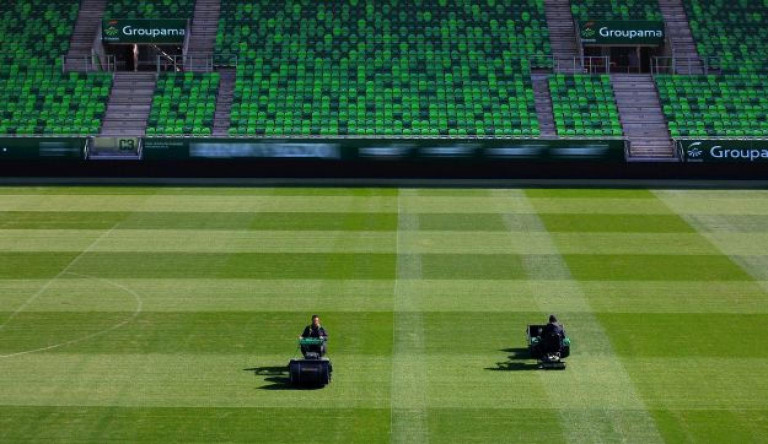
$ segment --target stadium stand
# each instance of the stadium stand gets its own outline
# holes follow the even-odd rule
[[[58,69],[34,67],[27,68],[12,64],[3,63],[0,69],[0,100],[3,104],[2,119],[0,123],[0,134],[42,134],[49,135],[94,134],[98,133],[112,81],[110,74],[87,74],[73,73],[62,75]]]
[[[0,25],[0,50],[2,61],[0,68],[0,100],[3,104],[0,125],[0,133],[15,135],[81,135],[98,133],[112,82],[111,76],[107,74],[94,74],[88,75],[76,73],[63,74],[61,56],[67,52],[71,35],[78,12],[78,1],[19,0],[11,3],[3,2]]]
[[[239,54],[235,92],[229,134],[237,136],[272,135],[437,135],[537,136],[539,131],[530,76],[530,58],[547,62],[550,49],[542,0],[419,0],[404,9],[398,0],[383,2],[348,0],[318,3],[307,0],[263,0],[248,2],[223,0],[217,41],[217,52]]]
[[[0,9],[0,53],[9,58],[12,63],[19,63],[48,66],[57,62],[61,56],[67,52],[70,38],[78,12],[78,3],[70,0],[18,0],[11,2],[2,2]]]
[[[147,129],[147,135],[183,135],[210,136],[212,132],[216,101],[219,83],[219,73],[197,73],[178,73],[162,74],[158,80],[149,117]]]
[[[598,20],[644,20],[663,21],[663,15],[659,7],[658,0],[582,0],[571,2],[571,10],[574,17],[579,21]]]
[[[622,129],[612,88],[610,76],[606,75],[597,76],[557,74],[549,78],[556,128],[559,136],[611,137],[622,137]]]
[[[768,67],[768,28],[765,23],[768,18],[768,3],[761,1],[738,0],[734,1],[716,0],[682,0],[689,18],[691,30],[697,42],[697,48],[700,55],[725,73],[740,73],[765,72]]]
[[[656,79],[665,114],[669,122],[670,133],[674,137],[768,137],[768,98],[765,93],[768,89],[768,80],[763,76],[752,74],[735,76],[657,76]]]
[[[180,19],[192,17],[195,5],[195,0],[143,0],[139,1],[133,0],[108,0],[105,12],[105,18],[127,19],[154,19],[171,18]]]

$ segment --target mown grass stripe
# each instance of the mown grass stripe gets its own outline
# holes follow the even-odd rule
[[[394,318],[392,356],[391,431],[390,440],[395,443],[412,442],[428,442],[430,438],[427,411],[428,404],[427,391],[428,377],[424,355],[426,343],[423,315],[416,307],[415,299],[417,295],[409,291],[412,287],[402,284],[402,281],[421,280],[423,267],[420,255],[405,252],[414,240],[413,236],[405,237],[405,232],[417,232],[419,228],[419,219],[414,215],[406,212],[404,203],[415,194],[408,190],[401,190],[398,199],[398,231],[396,243],[397,255],[397,265],[393,297],[393,314]]]
[[[768,216],[764,215],[729,215],[707,214],[698,214],[696,215],[686,215],[685,218],[691,226],[695,227],[698,232],[703,233],[765,233],[768,229]]]
[[[729,191],[705,191],[687,190],[683,191],[669,190],[659,190],[655,192],[656,196],[675,213],[684,216],[716,215],[723,216],[768,216],[768,197],[765,192],[746,192],[737,190]]]
[[[696,280],[709,281],[749,281],[753,279],[739,267],[726,257],[721,255],[643,255],[639,254],[607,255],[567,254],[563,256],[575,278],[579,280],[613,280],[617,281],[628,280],[632,281],[665,280],[692,281]]]
[[[196,354],[188,353],[82,354],[48,353],[24,355],[0,361],[4,373],[0,381],[0,406],[103,406],[152,408],[157,407],[231,407],[299,409],[314,408],[328,411],[349,408],[389,409],[391,357],[368,354],[333,354],[334,371],[339,377],[322,390],[287,390],[282,381],[292,350],[274,354],[256,354],[245,351],[240,354]],[[81,425],[92,430],[93,424]],[[389,418],[387,414],[386,425],[388,429]]]
[[[71,271],[101,278],[181,278],[316,279],[393,279],[396,256],[392,254],[300,253],[238,253],[234,254],[222,253],[115,253],[99,252],[84,254]],[[24,256],[28,265],[48,262],[58,257],[69,258],[71,254],[57,253],[0,253],[0,264],[12,262],[15,256]],[[31,278],[42,272],[50,273],[51,266],[35,273],[26,268],[17,266],[12,270],[0,270],[0,277],[5,278],[28,272]]]
[[[392,311],[392,282],[387,280],[331,280],[317,279],[313,280],[207,279],[111,279],[109,283],[130,288],[141,295],[146,311],[163,312],[227,311],[272,311],[278,303],[281,310],[310,312],[317,311],[357,312]],[[106,312],[127,310],[122,303],[126,293],[113,286],[89,278],[71,277],[55,280],[34,304],[27,307],[25,311],[41,311],[46,312],[65,311]],[[0,312],[13,310],[32,294],[46,284],[46,280],[0,280]]]
[[[555,254],[555,248],[548,240],[554,239],[560,252],[568,254],[616,255],[621,254],[676,255],[709,255],[721,253],[713,244],[718,241],[729,255],[764,255],[768,246],[768,236],[729,234],[710,234],[705,236],[713,242],[703,242],[700,234],[598,233],[555,233],[493,232],[403,231],[400,235],[407,240],[401,252],[405,254],[482,255],[486,254],[545,255]],[[129,230],[115,229],[92,248],[92,252],[125,253],[137,252],[158,253],[395,253],[395,233],[386,231],[268,231],[135,229]],[[0,252],[66,252],[83,250],[103,233],[98,230],[0,230]]]
[[[635,382],[653,409],[713,409],[737,412],[763,411],[768,409],[764,388],[768,375],[768,360],[763,358],[711,357],[679,357],[633,358],[627,357],[623,359]]]
[[[524,191],[526,196],[531,199],[549,199],[553,198],[558,199],[594,199],[599,201],[619,199],[639,199],[654,200],[655,196],[650,190],[642,189],[621,189],[599,188],[581,188],[577,189],[573,188],[531,188]]]
[[[176,213],[205,212],[244,213],[264,212],[327,213],[391,213],[395,211],[394,199],[388,196],[200,196],[193,195],[187,196],[95,196],[91,195],[77,196],[24,196],[0,195],[0,211],[89,212],[105,211],[124,212],[157,212]]]
[[[585,233],[695,233],[694,229],[679,216],[671,214],[551,214],[540,214],[541,220],[549,233],[570,232]]]
[[[561,321],[565,322],[569,333],[578,343],[584,343],[587,347],[573,345],[578,352],[570,359],[572,368],[576,366],[579,371],[556,380],[543,373],[540,379],[552,399],[562,400],[568,399],[577,406],[567,406],[568,402],[561,402],[558,409],[564,433],[564,439],[570,442],[591,442],[596,435],[607,440],[650,442],[659,442],[663,441],[641,396],[637,392],[630,376],[613,348],[606,329],[601,324],[599,319],[590,309],[589,301],[579,287],[574,287],[572,292],[558,295],[558,299],[543,297],[536,299],[542,310],[559,314]],[[574,273],[566,256],[560,256],[558,260],[553,260],[550,265],[551,273],[558,278],[566,277],[570,279],[580,280],[578,274]],[[557,309],[557,300],[564,298],[576,300],[583,310],[577,317]],[[590,353],[602,356],[599,365],[579,366],[582,354],[590,357]],[[532,275],[539,280],[543,271],[539,268],[534,268]],[[611,414],[610,407],[622,409],[618,414]],[[594,409],[597,404],[602,409]],[[540,221],[542,228],[545,222]]]
[[[131,195],[144,196],[148,195],[215,196],[364,196],[397,196],[397,188],[372,188],[316,187],[312,188],[300,187],[283,187],[279,188],[246,186],[240,187],[226,187],[210,186],[206,187],[194,186],[175,187],[171,186],[94,186],[90,185],[76,186],[57,186],[20,187],[8,186],[0,186],[0,194],[17,195],[53,195],[57,196],[78,195]]]
[[[768,315],[744,313],[735,314],[717,313],[644,313],[641,317],[634,314],[612,313],[601,314],[597,316],[610,332],[616,353],[622,356],[637,358],[648,357],[658,357],[681,358],[699,356],[703,357],[768,358],[768,349],[762,345],[768,332]]]
[[[768,409],[711,409],[691,408],[689,409],[659,409],[651,411],[668,442],[762,442],[768,434]]]
[[[378,442],[388,433],[389,409],[353,408],[324,408],[313,403],[291,408],[249,407],[245,408],[223,407],[212,408],[205,405],[190,407],[43,406],[39,407],[0,406],[0,442],[33,442],[60,441],[63,437],[72,442],[257,442],[281,443],[316,442],[319,436],[332,437],[334,442]]]
[[[589,299],[593,310],[607,313],[768,313],[768,281],[643,281],[586,281],[578,284],[570,280],[547,280],[542,268],[542,280],[427,280],[401,281],[400,285],[412,287],[409,292],[416,295],[415,308],[424,312],[487,312],[501,309],[511,312],[534,312],[539,310],[534,298],[552,298],[553,310],[569,312],[585,311],[584,306],[559,296],[576,290],[572,287],[579,286]],[[392,281],[382,280],[264,279],[163,279],[123,278],[110,281],[140,293],[147,311],[172,312],[215,311],[224,308],[229,311],[271,311],[279,300],[279,307],[285,311],[322,312],[392,311]],[[73,276],[53,283],[28,311],[93,311],[97,312],[122,311],[126,309],[121,303],[125,295],[113,287]],[[0,280],[0,311],[12,311],[27,298],[45,284],[45,280],[9,280]],[[466,304],[469,296],[473,303]]]
[[[325,213],[283,212],[177,212],[85,211],[81,212],[61,211],[0,211],[0,229],[79,229],[88,230],[112,228],[116,223],[121,230],[135,229],[152,230],[156,229],[177,230],[272,230],[297,231],[395,231],[397,223],[396,215],[392,213],[329,212]]]
[[[92,252],[83,254],[70,271],[105,278],[169,278],[330,279],[393,279],[396,254],[383,253],[180,253]],[[580,280],[651,281],[665,280],[680,281],[752,281],[752,277],[727,257],[715,255],[604,255],[568,254],[563,256],[575,277]],[[548,265],[557,255],[474,254],[421,254],[422,276],[427,279],[506,279],[526,279],[524,260]],[[55,276],[80,253],[68,252],[0,252],[0,279],[42,278]],[[564,278],[555,274],[554,279]],[[542,276],[531,276],[538,280]]]
[[[302,330],[310,313],[302,311],[292,312],[273,311],[251,312],[240,311],[150,312],[144,310],[134,322],[108,335],[54,350],[49,353],[84,353],[103,354],[160,353],[198,355],[251,353],[255,355],[285,353],[287,358],[296,351],[296,337]],[[88,312],[60,312],[22,311],[6,323],[0,342],[0,355],[6,355],[36,349],[76,339],[107,329],[133,316],[136,304],[130,293],[121,301],[114,300],[122,306],[124,311]],[[323,312],[323,321],[331,337],[329,348],[335,356],[346,354],[362,354],[388,356],[392,354],[392,311],[386,312]],[[10,313],[0,312],[4,320]]]

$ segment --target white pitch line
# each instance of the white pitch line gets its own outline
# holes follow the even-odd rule
[[[407,229],[409,233],[418,233],[418,215],[403,210],[401,195],[408,196],[408,191],[400,190],[397,197],[398,225],[396,234],[397,270],[393,292],[394,325],[390,405],[390,441],[395,443],[410,442],[424,443],[429,441],[427,418],[427,392],[428,378],[425,357],[425,339],[422,313],[413,299],[415,295],[410,281],[422,278],[420,255],[414,254],[404,254],[403,237],[400,232]]]
[[[136,299],[137,305],[132,315],[128,318],[106,329],[81,337],[44,347],[4,355],[0,355],[0,359],[9,358],[39,352],[46,351],[86,341],[105,334],[117,329],[133,321],[142,311],[143,305],[143,301],[137,292],[123,285],[107,279],[69,272],[67,273],[79,277],[97,280],[122,290],[130,294]]]
[[[74,264],[87,253],[88,253],[103,239],[112,233],[116,228],[119,223],[117,223],[108,230],[103,233],[98,237],[85,249],[76,256],[65,268],[52,278],[39,290],[28,299],[9,316],[0,326],[0,331],[2,331],[7,324],[45,292],[56,280],[60,279],[63,275],[67,274]]]

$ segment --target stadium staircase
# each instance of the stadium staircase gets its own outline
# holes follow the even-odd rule
[[[549,33],[551,49],[555,62],[555,71],[565,73],[578,73],[582,72],[580,62],[577,62],[579,55],[573,16],[571,10],[571,5],[570,0],[544,0],[545,10]]]
[[[556,134],[551,93],[549,86],[549,75],[543,74],[532,74],[532,83],[534,92],[536,113],[538,118],[540,131],[540,136],[544,138],[555,138]]]
[[[113,85],[101,131],[101,135],[108,136],[144,136],[157,80],[155,73],[128,72],[117,72],[114,76]]]
[[[666,119],[663,114],[661,103],[654,79],[650,74],[613,74],[611,78],[614,92],[624,133],[631,143],[630,157],[648,160],[672,160],[674,156],[673,143],[670,136]]]
[[[106,4],[106,0],[82,0],[77,19],[74,31],[70,40],[69,50],[65,59],[65,71],[85,71],[89,69],[89,64],[87,61],[91,53],[98,29],[104,14]]]
[[[220,75],[220,81],[216,104],[216,109],[214,117],[214,124],[212,134],[214,136],[228,136],[230,125],[230,121],[232,105],[235,87],[236,75],[235,70],[229,69],[223,69],[218,71]]]
[[[659,6],[664,18],[671,43],[673,53],[677,59],[676,68],[676,74],[703,74],[703,65],[694,40],[688,18],[681,0],[659,0]]]
[[[188,61],[187,66],[188,70],[197,71],[206,70],[209,65],[203,60],[213,55],[219,19],[221,2],[219,0],[197,0],[195,4],[194,14],[190,28],[190,35],[187,50]]]

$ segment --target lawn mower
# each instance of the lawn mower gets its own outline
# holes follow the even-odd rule
[[[566,363],[562,360],[569,356],[571,343],[570,338],[561,336],[557,334],[544,335],[546,325],[528,325],[526,332],[528,348],[531,356],[539,361],[539,368],[546,369],[565,369]]]
[[[304,356],[302,359],[290,359],[289,366],[290,384],[296,386],[308,386],[321,387],[326,385],[331,381],[332,371],[332,365],[329,359],[324,357],[325,345],[325,340],[322,338],[303,338],[299,340],[299,346]]]

